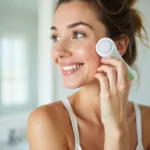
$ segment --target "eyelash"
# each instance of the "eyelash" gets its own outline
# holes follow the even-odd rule
[[[57,35],[56,37],[56,35],[52,35],[51,37],[50,35],[50,39],[54,42],[56,42]]]
[[[81,38],[86,37],[86,35],[87,34],[83,33],[77,31],[74,31],[73,34],[74,35],[78,36],[76,35],[79,34],[84,36],[82,37]],[[78,39],[78,38],[77,37],[77,39]],[[79,39],[80,39],[80,38],[79,38]]]
[[[75,35],[76,37],[77,35],[78,34],[82,35],[84,36],[80,38],[86,37],[86,35],[87,34],[76,31],[74,31],[73,34],[73,39]],[[59,41],[57,40],[56,40],[58,36],[57,35],[53,35],[49,38],[54,42]],[[75,37],[77,39],[81,39],[79,38]]]

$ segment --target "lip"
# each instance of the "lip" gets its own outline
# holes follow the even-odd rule
[[[61,66],[62,75],[67,76],[68,76],[80,70],[81,68],[82,67],[83,67],[84,64],[83,63],[79,63],[75,62],[77,63],[64,63],[60,65],[62,66],[66,66],[79,65],[79,64],[82,65],[81,64],[83,65],[79,67],[79,68],[68,70],[63,70],[63,68]]]
[[[60,62],[59,64],[62,66],[69,66],[81,64],[85,64],[81,62]]]

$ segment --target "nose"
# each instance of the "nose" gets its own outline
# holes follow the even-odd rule
[[[62,41],[57,42],[53,49],[54,55],[58,58],[63,58],[68,57],[72,55],[71,51],[70,51],[68,43],[62,40]]]

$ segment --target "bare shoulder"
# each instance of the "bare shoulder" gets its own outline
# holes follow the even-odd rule
[[[62,115],[64,114],[65,116],[65,109],[60,101],[56,102],[55,102],[48,105],[45,105],[35,109],[30,115],[28,121],[28,137],[30,148],[30,150],[34,150],[53,149],[58,149],[62,150],[67,148],[67,144],[64,132],[63,131],[63,127],[62,125],[64,121]]]
[[[141,114],[142,118],[142,124],[143,138],[143,142],[147,144],[144,145],[148,145],[149,149],[150,147],[150,107],[148,106],[144,106],[140,105]]]
[[[150,106],[139,105],[140,107],[141,112],[142,116],[142,118],[145,122],[146,120],[148,124],[149,123],[150,126]]]
[[[44,123],[55,124],[56,126],[59,125],[58,123],[63,120],[61,120],[63,113],[65,113],[65,109],[62,104],[61,101],[56,101],[58,102],[54,102],[48,105],[44,105],[37,108],[30,114],[28,121],[29,125],[31,125],[29,124],[33,122],[36,123],[34,122],[40,123],[40,122]]]

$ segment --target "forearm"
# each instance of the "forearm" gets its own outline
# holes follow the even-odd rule
[[[111,130],[111,132],[108,130],[105,131],[105,137],[104,150],[129,150],[129,140],[128,133],[127,129],[124,129],[120,130],[115,130],[117,131]]]

